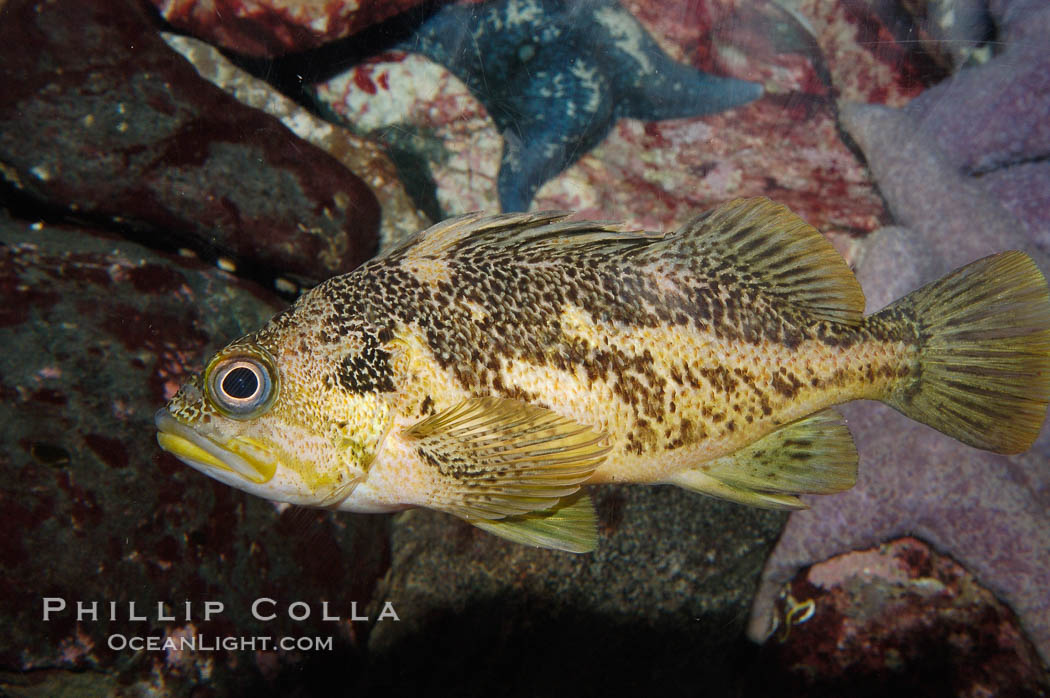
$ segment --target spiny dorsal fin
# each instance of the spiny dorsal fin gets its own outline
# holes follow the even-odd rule
[[[541,245],[557,248],[607,243],[631,243],[646,242],[663,237],[659,234],[629,230],[617,224],[597,221],[565,221],[572,212],[562,211],[544,211],[528,213],[510,213],[491,216],[480,213],[471,213],[438,223],[412,237],[390,254],[416,258],[440,256],[453,247],[462,244],[471,246],[486,245],[502,248],[518,248]]]
[[[406,437],[416,440],[416,449],[423,461],[434,467],[440,475],[432,506],[473,522],[483,520],[494,521],[553,508],[563,498],[574,495],[604,459],[609,449],[604,435],[544,408],[515,400],[491,397],[469,399],[417,423],[404,432]]]
[[[860,323],[866,301],[859,283],[841,256],[824,236],[783,205],[760,197],[730,201],[702,214],[658,246],[678,245],[684,254],[694,254],[698,259],[719,260],[739,271],[742,279],[764,292],[774,295],[822,319],[849,324]]]
[[[852,437],[839,414],[833,410],[825,410],[780,428],[739,451],[675,474],[667,482],[712,496],[764,508],[793,509],[806,508],[796,494],[829,494],[849,489],[855,482],[858,457]]]

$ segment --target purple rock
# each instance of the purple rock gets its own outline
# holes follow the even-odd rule
[[[1050,659],[1050,500],[1050,426],[1046,426],[1030,451],[1017,456],[1002,456],[970,448],[878,404],[866,402],[843,406],[861,456],[857,487],[841,495],[809,499],[812,509],[793,514],[764,572],[749,631],[753,638],[764,638],[769,629],[774,598],[782,586],[802,566],[903,535],[918,535],[959,561],[1014,610],[1045,661]],[[862,149],[899,228],[885,229],[870,237],[857,273],[868,298],[869,312],[975,258],[1010,248],[1028,251],[1046,273],[1050,264],[1030,221],[1020,221],[1011,211],[1023,211],[1023,207],[1005,205],[981,179],[964,175],[936,143],[919,132],[911,113],[882,107],[849,105],[842,109],[842,124]],[[1014,126],[1021,131],[1028,122],[1017,116]]]
[[[905,108],[916,120],[917,129],[913,137],[923,140],[932,139],[944,154],[950,164],[965,172],[980,172],[1016,163],[1050,156],[1050,42],[1046,39],[1050,29],[1050,7],[1026,15],[1023,23],[1026,33],[1041,25],[1044,29],[1010,43],[1002,54],[983,65],[962,70],[920,95]]]
[[[138,237],[155,245],[196,248],[205,257],[225,256],[252,267],[314,281],[352,269],[372,254],[376,245],[380,208],[368,187],[331,156],[291,135],[276,119],[245,106],[199,77],[190,64],[168,48],[139,4],[130,0],[44,2],[37,0],[9,0],[0,23],[0,156],[1,172],[15,186],[47,202],[99,221],[116,221],[133,229]]]
[[[1023,163],[989,172],[978,180],[988,193],[1016,218],[1026,225],[1034,243],[1046,253],[1050,255],[1050,161]]]

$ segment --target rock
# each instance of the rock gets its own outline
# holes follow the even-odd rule
[[[1006,44],[988,64],[964,68],[901,110],[878,105],[843,104],[841,124],[862,150],[897,225],[868,237],[862,246],[857,274],[868,298],[870,311],[977,258],[1011,248],[1028,252],[1046,274],[1050,273],[1050,232],[1043,203],[1046,199],[1043,140],[1046,133],[1045,30],[1050,27],[1050,10],[1044,2],[1005,1],[989,4]],[[1050,662],[1050,602],[1044,590],[1050,587],[1050,425],[1046,424],[1030,451],[1016,456],[1003,456],[973,449],[912,421],[882,405],[866,402],[843,407],[861,456],[857,487],[841,495],[811,500],[812,509],[793,514],[766,567],[753,610],[749,634],[760,641],[769,633],[774,598],[783,584],[805,565],[903,535],[918,535],[955,558],[1014,611],[1045,662]]]
[[[907,106],[907,112],[914,117],[917,125],[916,138],[932,140],[945,155],[952,166],[968,174],[985,172],[1014,164],[1050,158],[1050,41],[1045,33],[1041,41],[1015,41],[1000,55],[983,65],[962,70],[922,94]],[[1044,22],[1050,32],[1050,6],[1043,11],[1047,18]]]
[[[0,103],[0,171],[15,186],[38,199],[100,222],[118,222],[151,244],[193,248],[206,257],[230,257],[242,267],[314,281],[355,268],[374,252],[380,212],[372,191],[331,156],[294,137],[276,119],[243,105],[199,77],[192,67],[163,43],[146,14],[131,0],[44,2],[40,0],[11,0],[0,28],[0,77],[6,85]]]
[[[957,563],[916,538],[901,538],[874,548],[840,555],[803,570],[785,586],[777,606],[781,626],[765,646],[766,673],[755,681],[754,695],[790,696],[884,696],[888,695],[937,696],[1043,696],[1050,688],[1050,681],[1036,651],[1020,629],[1017,617]]]
[[[737,683],[744,617],[756,574],[784,519],[784,513],[758,510],[706,498],[670,487],[611,486],[593,488],[600,520],[600,542],[594,554],[578,555],[530,548],[497,539],[447,515],[417,509],[399,515],[394,526],[392,567],[377,596],[392,601],[402,622],[377,624],[369,638],[370,680],[360,691],[375,692],[393,687],[410,694],[450,685],[457,695],[534,696],[576,687],[587,693],[642,694],[702,685],[714,695],[725,695]]]
[[[162,34],[165,41],[192,63],[200,75],[232,95],[247,106],[263,111],[280,120],[292,133],[330,154],[367,183],[378,200],[382,211],[379,252],[395,247],[415,233],[428,227],[432,222],[415,206],[398,178],[399,174],[393,162],[377,144],[321,119],[282,95],[266,82],[255,78],[231,64],[217,49],[192,38],[171,34]]]
[[[226,341],[260,325],[283,303],[226,273],[196,261],[151,252],[132,243],[86,230],[20,222],[1,214],[0,223],[0,373],[0,471],[6,484],[0,494],[0,524],[5,532],[0,543],[0,614],[6,635],[0,654],[0,685],[18,695],[19,680],[8,681],[11,672],[30,672],[51,696],[65,685],[83,686],[79,671],[107,686],[115,678],[129,692],[152,686],[187,695],[194,686],[234,695],[283,682],[306,666],[304,655],[317,664],[332,656],[349,665],[361,658],[348,617],[355,600],[363,611],[387,562],[387,521],[384,517],[350,516],[277,506],[211,480],[162,453],[156,444],[152,415],[203,359]],[[212,644],[220,637],[331,637],[337,653],[279,652],[258,645],[255,651],[135,651],[122,644],[148,635],[160,639],[194,636]],[[275,617],[271,622],[253,617],[251,604],[259,598],[273,598]],[[289,603],[305,601],[313,613],[298,623],[286,613]],[[62,599],[66,607],[43,620],[45,598]],[[77,603],[95,604],[98,617],[77,619]],[[205,602],[223,602],[224,611],[205,621]],[[322,601],[344,620],[322,622]],[[157,603],[162,602],[170,620],[158,619]]]
[[[422,4],[421,0],[152,0],[165,19],[174,26],[232,51],[255,57],[270,57],[310,49],[350,35],[415,6]]]
[[[983,187],[979,179],[967,176],[954,167],[943,150],[919,133],[917,120],[905,111],[880,106],[847,104],[840,109],[843,126],[868,156],[869,167],[877,180],[897,223],[913,230],[926,252],[939,260],[938,271],[942,274],[975,259],[1006,249],[1022,249],[1031,244],[1025,226]],[[916,282],[927,283],[935,278],[915,278]],[[895,270],[883,272],[899,276]]]

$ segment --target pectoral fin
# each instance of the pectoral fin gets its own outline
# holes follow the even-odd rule
[[[544,408],[514,400],[490,397],[469,399],[407,428],[405,436],[416,441],[417,454],[439,474],[432,507],[454,514],[490,532],[519,542],[576,551],[594,548],[594,516],[587,497],[576,497],[582,483],[590,478],[609,450],[604,435]]]
[[[826,410],[781,428],[739,451],[675,474],[668,482],[704,494],[763,508],[798,509],[807,507],[796,494],[829,494],[849,489],[855,483],[858,458],[852,438],[840,415],[832,410]]]

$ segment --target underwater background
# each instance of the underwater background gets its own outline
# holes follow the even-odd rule
[[[1050,273],[1050,4],[1043,0],[495,0],[451,3],[410,0],[0,0],[0,570],[0,692],[12,695],[455,695],[674,694],[716,696],[1042,696],[1050,691],[1050,428],[1025,455],[1003,456],[970,449],[873,402],[843,407],[861,456],[858,486],[789,515],[708,499],[670,487],[606,486],[593,490],[601,525],[598,551],[580,556],[510,544],[436,511],[363,516],[297,508],[254,498],[188,468],[156,446],[152,414],[225,341],[261,326],[305,288],[352,268],[439,219],[473,210],[565,209],[650,230],[672,230],[705,208],[733,198],[764,195],[786,205],[825,233],[859,275],[871,311],[975,258],[1006,249],[1023,249]],[[165,639],[195,638],[198,650],[163,648]]]

